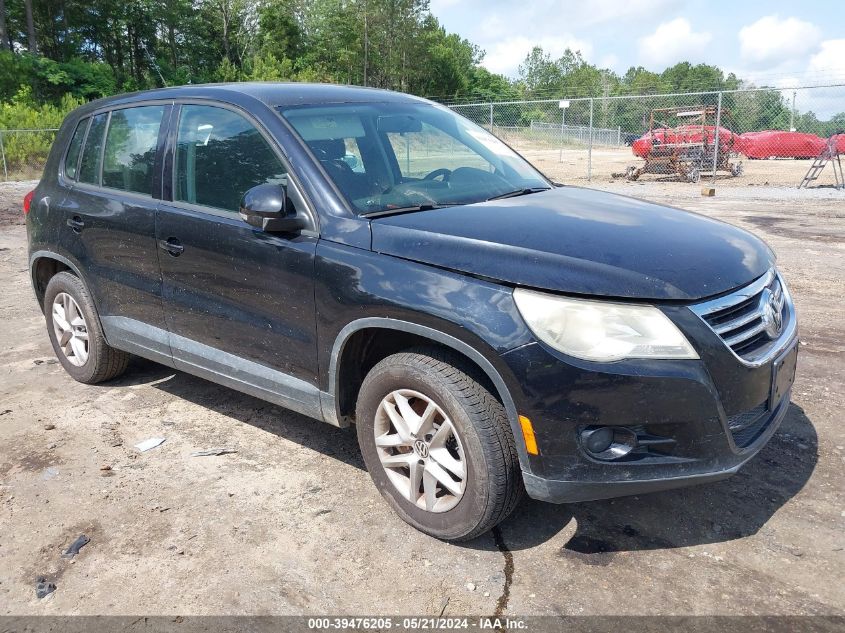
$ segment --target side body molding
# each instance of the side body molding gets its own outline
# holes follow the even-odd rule
[[[349,338],[357,331],[368,328],[392,329],[421,336],[451,348],[465,356],[478,365],[493,383],[504,406],[514,438],[520,461],[521,469],[525,472],[532,472],[525,444],[521,440],[522,434],[516,407],[504,380],[492,363],[473,347],[461,340],[438,330],[414,323],[398,319],[379,317],[365,317],[348,323],[339,333],[333,345],[329,369],[329,393],[320,391],[323,415],[325,421],[336,426],[348,426],[348,421],[341,419],[337,408],[336,397],[338,390],[338,361]]]

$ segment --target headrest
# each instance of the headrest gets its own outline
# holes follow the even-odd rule
[[[346,153],[345,142],[341,139],[332,139],[330,140],[319,140],[309,141],[308,144],[314,153],[318,160],[322,161],[342,159]]]

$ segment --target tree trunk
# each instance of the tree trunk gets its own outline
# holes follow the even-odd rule
[[[37,48],[36,35],[33,16],[32,4],[32,0],[24,0],[27,26],[28,40],[28,48],[30,52],[34,54],[37,53]]]
[[[7,27],[6,14],[5,0],[0,0],[0,46],[9,46],[10,49],[8,33]]]
[[[231,48],[229,38],[230,21],[229,6],[227,1],[223,0],[220,5],[222,21],[222,35],[225,58],[232,63],[231,52]]]
[[[168,26],[168,40],[171,56],[171,64],[174,70],[175,70],[178,64],[178,60],[175,29],[174,25],[171,22]]]

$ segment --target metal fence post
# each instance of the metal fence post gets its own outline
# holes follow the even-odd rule
[[[619,146],[621,145],[621,126],[617,126],[617,138],[616,145]]]
[[[562,162],[562,157],[564,140],[565,128],[565,116],[566,108],[560,108],[562,113],[561,118],[560,137],[559,142],[560,146],[559,153],[559,162]]]
[[[494,125],[494,106],[492,100],[489,105],[489,118],[490,130],[491,134],[493,133]]]
[[[714,150],[713,159],[712,182],[713,186],[715,186],[719,152],[720,136],[720,121],[722,105],[722,94],[721,90],[718,94],[716,121],[714,133]]]
[[[5,149],[4,145],[3,138],[5,131],[0,129],[0,154],[2,154],[2,158],[4,175],[4,180],[8,182],[8,172],[6,159],[5,154]]]
[[[593,133],[593,127],[594,99],[590,98],[589,127],[588,157],[587,166],[587,180],[591,182],[592,162]]]

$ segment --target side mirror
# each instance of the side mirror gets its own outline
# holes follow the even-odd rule
[[[295,213],[288,214],[286,186],[275,184],[262,184],[249,189],[244,195],[240,204],[240,216],[246,223],[267,232],[295,232],[306,228],[307,223],[305,218]]]

